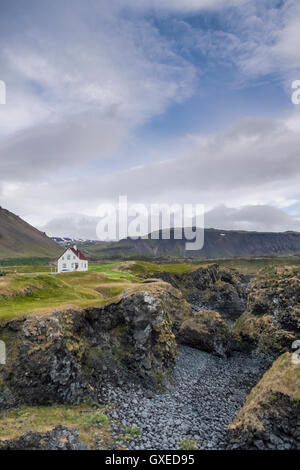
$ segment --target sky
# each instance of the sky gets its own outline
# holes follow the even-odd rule
[[[0,79],[6,83],[6,105],[0,104],[0,204],[52,236],[95,238],[99,205],[105,203],[116,204],[120,195],[126,195],[129,203],[203,204],[206,212],[205,227],[266,231],[300,230],[300,106],[292,103],[292,82],[300,79],[300,0],[75,0],[0,0]]]

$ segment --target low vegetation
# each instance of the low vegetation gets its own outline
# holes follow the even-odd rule
[[[257,349],[263,352],[272,354],[275,358],[284,352],[290,349],[292,342],[296,340],[300,331],[299,323],[300,313],[300,268],[296,266],[270,266],[260,270],[252,279],[248,289],[248,304],[246,310],[235,323],[234,332],[238,341],[244,349]]]
[[[89,272],[75,273],[68,273],[52,275],[44,273],[29,273],[23,274],[15,273],[0,277],[0,322],[6,321],[32,313],[47,313],[48,309],[59,308],[84,307],[104,304],[118,297],[125,289],[134,288],[134,276],[125,274],[121,272],[113,272],[113,268],[102,273],[100,267],[98,267],[99,271],[96,269]]]
[[[112,444],[113,440],[111,432],[110,420],[105,413],[105,408],[99,408],[83,404],[76,406],[67,406],[63,405],[49,406],[39,406],[33,407],[25,406],[0,413],[0,442],[17,438],[29,431],[42,433],[50,430],[59,425],[63,425],[72,428],[76,428],[79,433],[79,439],[87,444],[93,449],[97,442],[102,441],[103,448],[107,448]]]
[[[222,260],[219,264],[226,268],[249,275],[243,279],[250,281],[249,288],[250,294],[246,312],[235,322],[233,339],[230,327],[218,313],[207,310],[191,318],[190,305],[184,300],[180,291],[169,286],[167,298],[161,293],[162,312],[168,312],[172,303],[170,315],[179,340],[190,345],[222,355],[231,351],[231,341],[249,344],[250,348],[274,353],[276,357],[290,348],[296,329],[294,325],[299,315],[297,305],[300,267],[296,264],[282,265],[286,260],[280,259]],[[167,285],[156,277],[161,273],[170,273],[172,278],[181,278],[175,274],[192,274],[197,268],[215,264],[215,260],[201,263],[179,263],[163,264],[144,261],[130,261],[91,265],[88,272],[69,273],[50,275],[50,266],[40,264],[35,266],[23,265],[2,267],[5,275],[0,276],[0,324],[33,313],[41,315],[74,307],[78,309],[109,304],[111,318],[115,315],[115,302],[128,294],[143,290],[158,296],[160,288]],[[29,431],[46,432],[59,424],[78,429],[80,439],[94,449],[100,444],[106,449],[113,445],[110,423],[104,409],[84,404],[78,406],[56,405],[31,407],[27,406],[0,413],[0,440],[14,439]],[[300,397],[299,366],[291,365],[291,353],[286,353],[281,356],[250,394],[243,408],[230,428],[234,435],[241,429],[263,430],[266,405],[270,408],[283,395],[295,406],[299,406]],[[67,322],[64,328],[67,352],[77,358],[85,352],[83,370],[88,378],[95,364],[104,364],[105,349],[85,344],[82,337],[75,341]],[[127,375],[128,363],[132,367],[132,357],[127,358],[128,340],[124,331],[124,321],[112,328],[109,358]],[[5,341],[9,354],[9,367],[14,362],[17,350],[15,333],[1,325],[1,339]],[[176,344],[170,322],[160,324],[159,335],[154,327],[159,345]],[[139,437],[140,429],[129,427],[120,430],[119,441],[125,441]],[[196,450],[198,444],[187,437],[179,445],[182,450]],[[211,290],[221,290],[229,284],[217,279]],[[141,299],[136,299],[129,305],[142,311]],[[37,335],[38,341],[51,348],[52,340],[46,345],[43,333]],[[66,311],[61,321],[71,321],[71,315]],[[163,371],[159,370],[155,378],[158,384]],[[30,365],[33,356],[38,350],[33,348],[30,352]],[[168,351],[168,357],[173,358],[173,346]],[[22,372],[24,378],[24,361],[20,361]],[[41,319],[33,317],[34,321],[39,324]],[[38,326],[32,322],[32,331]],[[37,353],[37,362],[40,366],[40,357]],[[213,337],[214,342],[210,345],[209,338]],[[182,339],[188,335],[188,342]],[[0,382],[0,389],[6,384]],[[168,275],[160,278],[168,280]],[[238,275],[233,273],[232,280]],[[57,316],[55,312],[53,326]],[[215,343],[218,338],[218,350]]]
[[[190,451],[194,450],[198,450],[198,446],[196,441],[186,438],[180,443],[180,449],[183,450]]]
[[[200,267],[205,267],[213,263],[208,261],[201,263],[177,263],[167,264],[151,263],[144,261],[128,261],[105,264],[98,264],[90,265],[88,272],[50,275],[51,266],[43,265],[29,265],[7,266],[0,269],[5,275],[0,277],[0,322],[10,320],[33,312],[42,313],[50,309],[60,307],[84,307],[103,304],[116,298],[126,289],[133,289],[140,283],[161,273],[179,274],[192,272]],[[286,261],[282,259],[246,260],[221,260],[220,264],[225,267],[234,266],[236,270],[247,272],[254,271],[260,280],[271,279],[273,283],[278,276],[278,271],[284,269],[277,266]],[[290,266],[289,272],[298,271],[297,267]]]
[[[280,413],[282,413],[281,423],[284,427],[284,421],[288,415],[287,408],[284,412],[281,405],[277,410],[276,405],[277,401],[285,401],[291,409],[299,408],[300,400],[300,365],[292,363],[292,354],[288,352],[279,357],[273,364],[256,386],[252,390],[248,396],[244,405],[233,422],[229,427],[229,431],[234,435],[240,435],[244,433],[246,435],[264,431],[265,425],[268,415],[275,414],[280,418]]]

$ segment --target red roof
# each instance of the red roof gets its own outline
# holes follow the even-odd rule
[[[77,250],[72,247],[70,247],[70,248],[75,255],[81,260],[86,260],[87,262],[87,258],[80,252],[81,251],[77,249]]]
[[[83,260],[88,261],[86,257],[80,252],[81,251],[72,247],[67,247],[60,257],[59,260],[69,249],[81,260]]]

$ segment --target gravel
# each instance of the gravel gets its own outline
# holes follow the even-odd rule
[[[151,394],[139,386],[132,384],[125,384],[117,389],[107,385],[101,392],[101,398],[110,405],[108,413],[112,419],[113,432],[116,440],[115,447],[124,446],[131,450],[147,449],[152,450],[175,450],[181,448],[181,442],[185,439],[196,441],[199,449],[224,449],[226,445],[226,430],[243,404],[249,390],[259,379],[268,366],[262,359],[241,353],[236,353],[228,358],[219,358],[208,353],[180,345],[178,354],[178,358],[174,373],[174,385],[164,394]],[[133,431],[136,427],[140,430],[139,435]]]

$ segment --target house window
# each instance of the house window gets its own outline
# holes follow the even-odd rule
[[[67,260],[70,260],[71,258],[69,254],[67,257]]]
[[[66,263],[63,263],[63,267],[62,265],[63,269],[66,269],[67,268]]]

